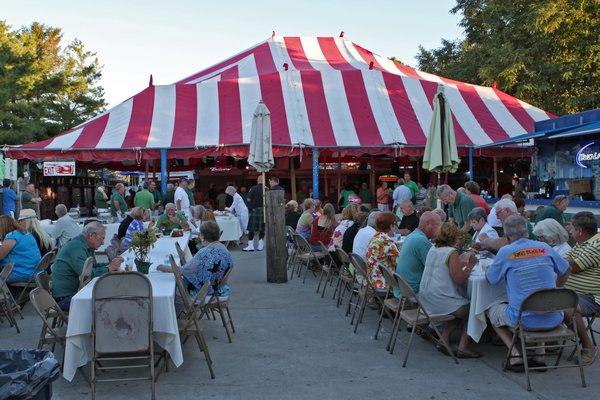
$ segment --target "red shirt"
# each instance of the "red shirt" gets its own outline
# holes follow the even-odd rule
[[[319,240],[327,246],[329,243],[333,234],[334,229],[327,229],[323,227],[318,226],[319,216],[313,220],[312,225],[311,232],[309,240],[310,244],[315,245],[319,245]]]
[[[487,216],[490,212],[491,211],[490,208],[487,203],[480,195],[470,194],[470,196],[475,202],[477,207],[480,207],[484,209]]]

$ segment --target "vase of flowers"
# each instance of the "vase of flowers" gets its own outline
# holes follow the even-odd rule
[[[129,247],[134,252],[135,256],[134,262],[135,262],[137,270],[142,273],[147,274],[151,263],[148,256],[149,252],[154,246],[154,245],[157,240],[156,231],[153,229],[145,229],[141,231],[136,231],[132,233],[131,243]]]

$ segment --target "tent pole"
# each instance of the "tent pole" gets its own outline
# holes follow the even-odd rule
[[[263,220],[266,225],[266,192],[265,177],[265,173],[263,170],[262,175],[262,189],[263,209]]]
[[[296,200],[297,189],[296,184],[296,178],[295,163],[295,159],[294,157],[290,157],[290,164],[291,191],[291,198],[295,200]]]
[[[494,193],[494,197],[497,198],[498,198],[498,183],[497,164],[497,157],[495,156],[493,156],[493,169],[494,179],[493,183],[494,187],[493,186]]]
[[[167,172],[167,149],[160,149],[161,165],[161,188],[162,196],[165,196],[167,192],[167,179],[168,181]]]
[[[323,156],[324,160],[324,194],[326,197],[330,193],[329,186],[327,171],[327,161],[325,156]]]
[[[341,162],[341,152],[338,152],[338,165],[337,188],[337,193],[338,197],[342,190],[341,183],[341,171],[342,167]],[[339,205],[339,197],[337,200]]]
[[[316,148],[312,148],[313,173],[313,199],[319,199],[319,173],[318,169],[319,165],[319,150]]]
[[[473,148],[471,145],[469,148],[469,171],[470,181],[473,181]]]
[[[371,157],[371,161],[370,159],[371,164],[370,173],[370,180],[369,185],[372,196],[373,199],[376,199],[375,192],[376,194],[376,188],[375,190],[376,182],[375,162],[375,158],[372,154]],[[373,201],[371,203],[371,207],[375,206],[374,205]]]

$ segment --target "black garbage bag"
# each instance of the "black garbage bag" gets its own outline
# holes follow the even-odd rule
[[[9,350],[0,350],[0,399],[30,399],[35,397],[42,392],[50,394],[47,398],[51,396],[51,384],[60,376],[60,368],[58,362],[50,351],[33,349],[11,349]]]

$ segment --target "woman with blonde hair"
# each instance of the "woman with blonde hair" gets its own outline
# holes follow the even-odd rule
[[[359,205],[351,202],[344,208],[341,215],[341,219],[339,223],[335,229],[332,235],[331,239],[328,244],[328,248],[329,252],[335,252],[337,249],[342,247],[344,232],[345,234],[346,230],[354,224],[354,219],[359,211]]]
[[[296,228],[296,233],[308,240],[310,237],[312,227],[312,223],[314,219],[313,214],[315,210],[315,204],[314,200],[310,198],[306,198],[303,203],[303,207],[304,211],[298,220]]]
[[[130,247],[133,232],[138,231],[144,231],[144,221],[148,218],[150,213],[148,209],[140,207],[135,207],[130,214],[133,219],[128,228],[125,236],[124,249],[126,250]],[[152,229],[155,223],[154,219],[148,224],[148,229]]]
[[[47,253],[53,249],[53,239],[42,229],[38,219],[34,210],[30,209],[24,209],[20,211],[19,220],[19,225],[27,232],[32,234],[36,241],[42,257]]]
[[[2,215],[0,218],[0,240],[2,240],[0,247],[0,269],[3,269],[8,263],[13,262],[13,269],[6,281],[7,283],[20,282],[27,282],[37,265],[41,259],[41,255],[34,238],[33,235],[27,232],[19,225],[15,219],[8,215]]]
[[[292,227],[295,230],[297,226],[299,218],[300,218],[301,214],[298,210],[299,204],[294,200],[290,200],[285,207],[285,224]]]

